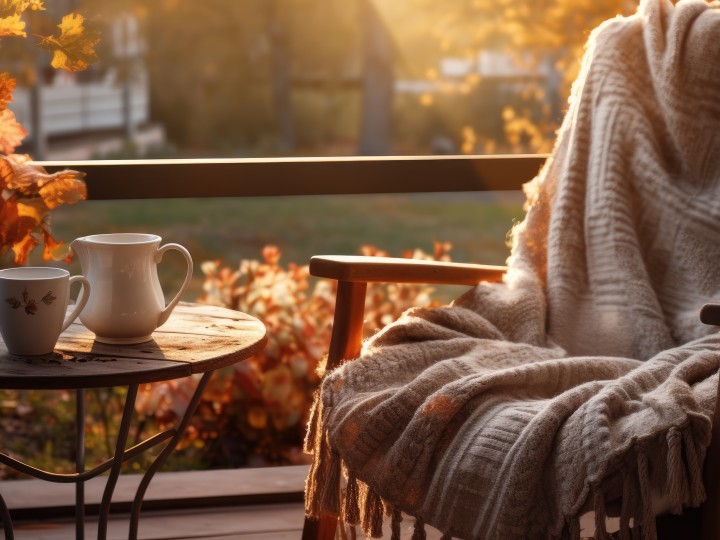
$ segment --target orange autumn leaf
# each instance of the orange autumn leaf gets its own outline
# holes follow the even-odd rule
[[[66,262],[70,262],[68,259],[68,246],[64,243],[55,240],[47,229],[43,227],[42,231],[43,243],[44,243],[43,256],[43,260],[56,260],[54,261],[66,260]]]
[[[21,196],[28,197],[37,196],[39,188],[38,179],[42,179],[42,176],[49,176],[41,166],[33,164],[30,156],[26,154],[12,154],[5,156],[0,156],[0,178],[3,182],[6,189],[14,190]]]
[[[73,204],[81,200],[86,199],[87,195],[86,185],[82,179],[85,173],[67,170],[52,174],[50,179],[40,188],[39,193],[48,209],[52,209],[64,204]]]
[[[5,250],[10,249],[14,252],[15,263],[21,265],[25,263],[30,252],[39,242],[37,236],[33,232],[38,228],[38,222],[27,212],[27,208],[23,210],[23,216],[19,212],[20,206],[11,200],[4,200],[0,209],[0,239]]]
[[[14,241],[13,229],[17,223],[18,217],[17,205],[14,201],[3,198],[0,198],[0,245],[5,246],[11,245]]]
[[[17,146],[19,146],[23,139],[28,133],[21,124],[17,122],[15,115],[10,109],[5,108],[0,114],[0,151],[4,154],[12,154]]]
[[[0,156],[0,188],[3,193],[2,203],[0,207],[0,244],[4,251],[13,250],[16,264],[24,264],[29,254],[40,242],[44,243],[43,258],[59,260],[65,257],[67,250],[62,243],[56,241],[50,234],[47,219],[52,209],[62,204],[70,204],[86,198],[86,186],[82,179],[85,173],[66,170],[51,174],[47,173],[44,168],[31,162],[30,157],[26,155]]]
[[[31,233],[35,230],[35,222],[29,218],[20,219],[18,223],[15,242],[13,242],[12,249],[15,254],[15,264],[25,264],[31,251],[40,243],[36,236]]]
[[[36,223],[42,222],[46,207],[41,199],[21,199],[17,201],[17,213],[18,219],[24,219],[33,221]]]
[[[80,71],[85,69],[91,64],[97,62],[98,58],[93,48],[99,41],[99,35],[96,31],[85,28],[83,15],[72,13],[63,17],[62,21],[58,26],[60,30],[60,36],[46,36],[39,45],[53,53],[52,67],[69,71]]]
[[[0,74],[0,112],[4,111],[12,101],[13,97],[12,95],[16,84],[16,81],[9,73],[5,72]]]
[[[15,190],[24,197],[40,197],[48,209],[52,209],[62,204],[73,204],[78,201],[85,199],[87,195],[86,186],[83,180],[85,173],[71,170],[63,170],[49,175],[42,166],[32,163],[30,156],[26,155],[12,155],[0,160],[0,180],[4,181],[7,188]]]

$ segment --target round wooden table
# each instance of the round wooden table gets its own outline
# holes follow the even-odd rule
[[[205,387],[214,371],[249,358],[263,349],[267,341],[266,329],[260,321],[246,314],[219,307],[196,304],[181,303],[174,310],[168,321],[154,332],[151,341],[134,345],[112,345],[96,342],[93,334],[77,320],[61,336],[53,353],[41,356],[19,356],[9,354],[4,344],[0,341],[0,389],[76,389],[76,473],[60,474],[42,471],[0,452],[0,462],[31,476],[49,481],[76,484],[76,539],[84,538],[84,482],[110,469],[101,504],[98,527],[98,539],[105,539],[111,500],[122,463],[165,441],[166,445],[145,473],[136,493],[131,512],[129,539],[137,539],[138,521],[144,495],[152,477],[175,448],[196,408]],[[175,427],[161,432],[130,448],[126,446],[139,384],[186,377],[195,374],[203,374],[182,418]],[[85,388],[127,386],[128,390],[114,456],[91,470],[84,470],[85,430]],[[0,495],[0,513],[6,540],[14,539],[10,514],[4,501]]]

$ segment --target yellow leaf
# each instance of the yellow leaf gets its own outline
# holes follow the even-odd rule
[[[38,223],[42,222],[46,210],[42,202],[36,199],[30,199],[23,202],[17,202],[17,212],[18,218],[28,218],[33,220]]]
[[[98,58],[93,48],[99,41],[99,34],[93,30],[86,29],[84,25],[84,17],[76,13],[72,13],[63,17],[62,22],[58,26],[60,30],[60,36],[47,36],[41,41],[40,46],[53,52],[52,67],[69,71],[81,71],[85,69],[91,64],[97,62]]]
[[[19,14],[12,15],[0,18],[0,37],[9,36],[26,37],[25,26],[25,22],[22,21]]]
[[[0,17],[4,18],[13,15],[20,15],[29,8],[33,10],[44,10],[43,0],[0,0]]]
[[[29,133],[17,121],[15,115],[11,110],[7,108],[0,113],[0,151],[4,154],[10,154],[19,146],[23,139]]]

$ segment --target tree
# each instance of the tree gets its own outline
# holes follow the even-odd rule
[[[363,34],[362,109],[358,152],[363,155],[380,155],[392,153],[392,130],[394,82],[394,47],[389,29],[377,10],[372,0],[359,0]]]
[[[90,4],[109,18],[111,10],[132,6],[142,14],[149,44],[146,60],[151,75],[152,114],[180,147],[193,149],[193,155],[208,153],[228,155],[307,153],[333,151],[324,147],[340,138],[349,142],[341,151],[351,151],[354,142],[362,154],[386,154],[405,150],[397,143],[399,133],[418,141],[410,150],[427,151],[427,143],[417,133],[448,133],[468,150],[543,150],[552,139],[590,30],[615,14],[628,14],[636,8],[636,0],[539,0],[533,3],[504,0],[261,0],[206,0],[200,3],[181,0],[106,0]],[[448,81],[439,68],[440,62],[452,57],[476,62],[480,52],[503,52],[532,67],[541,62],[555,70],[542,84],[529,78],[508,82],[483,80],[476,73]],[[436,90],[415,97],[397,93],[396,80],[429,82]]]
[[[182,145],[208,150],[214,147],[225,154],[234,154],[260,147],[267,153],[292,151],[295,145],[308,145],[308,122],[323,125],[336,122],[332,115],[322,115],[306,120],[296,114],[298,101],[303,99],[303,91],[310,87],[322,103],[324,94],[332,94],[336,81],[344,77],[345,67],[343,60],[354,54],[356,30],[352,4],[338,0],[244,0],[208,0],[204,2],[168,2],[148,4],[147,15],[148,52],[147,61],[150,71],[153,96],[153,115],[166,125],[168,133]]]
[[[468,74],[465,81],[444,82],[437,65],[445,58],[461,58],[474,63],[482,51],[504,52],[530,68],[543,62],[554,67],[556,71],[549,85],[542,87],[532,80],[516,81],[522,89],[517,98],[507,106],[497,106],[495,114],[505,122],[505,137],[522,135],[530,137],[533,130],[540,130],[544,140],[551,140],[561,115],[561,106],[569,94],[570,84],[577,76],[584,45],[591,30],[602,22],[619,14],[628,15],[636,9],[638,1],[620,0],[539,0],[533,3],[508,0],[448,0],[441,2],[430,0],[376,0],[380,12],[393,32],[393,40],[397,48],[397,69],[402,77],[425,80],[437,84],[438,91],[435,96],[424,96],[426,107],[438,107],[442,94],[452,93],[450,100],[458,101],[491,83],[473,74]],[[479,139],[483,129],[474,130],[484,119],[479,117],[472,122],[455,127],[459,139],[461,129]],[[542,93],[557,93],[554,101]]]

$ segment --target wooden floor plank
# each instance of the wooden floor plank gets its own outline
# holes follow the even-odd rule
[[[277,494],[302,493],[309,466],[305,465],[294,466],[174,472],[165,472],[157,474],[149,485],[145,501],[172,501],[193,499],[195,500],[240,497],[256,494]],[[63,504],[74,504],[74,485],[50,483],[32,479],[3,481],[0,485],[0,492],[11,510],[39,510],[56,507]],[[124,474],[119,477],[113,498],[114,502],[132,502],[141,478],[140,474]],[[91,504],[98,504],[101,500],[106,480],[105,475],[86,482],[86,503]]]
[[[303,508],[301,503],[258,506],[232,507],[143,513],[140,525],[140,537],[146,540],[295,540],[300,538],[303,520]],[[74,536],[74,523],[68,519],[60,521],[49,521],[17,524],[16,540],[65,540]],[[128,516],[112,516],[108,529],[108,540],[116,540],[127,538]],[[583,537],[593,536],[594,530],[593,515],[583,515],[582,531]],[[410,517],[401,523],[401,540],[411,540],[413,533],[413,521]],[[96,520],[88,520],[86,527],[86,539],[96,538]],[[427,540],[439,540],[441,535],[438,531],[426,526]],[[390,538],[389,523],[384,525],[384,538]],[[366,537],[358,530],[357,539],[361,540]]]
[[[296,503],[248,507],[200,509],[191,511],[175,511],[144,513],[140,521],[139,537],[146,540],[206,539],[216,537],[228,538],[239,537],[247,539],[263,535],[270,538],[291,535],[290,537],[299,538],[303,522],[304,513],[303,504]],[[67,520],[38,523],[16,523],[15,538],[18,540],[66,540],[74,537],[75,523]],[[122,540],[128,537],[128,516],[112,516],[108,524],[108,540]],[[97,519],[86,522],[85,535],[89,540],[97,536]]]

